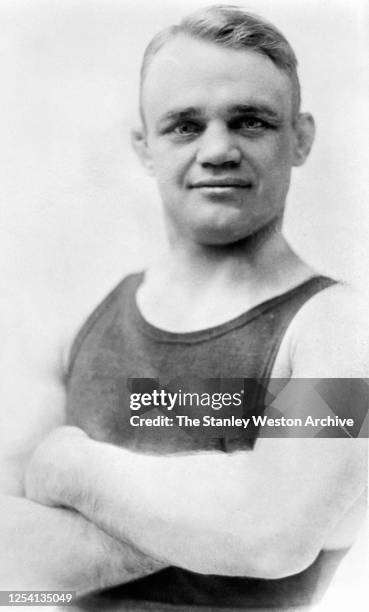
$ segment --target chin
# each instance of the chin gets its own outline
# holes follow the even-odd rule
[[[265,237],[274,232],[280,225],[281,221],[281,217],[273,217],[273,218],[242,226],[240,223],[236,224],[213,225],[209,224],[193,228],[192,235],[194,240],[199,244],[206,246],[225,246],[237,243],[250,241],[258,238]]]
[[[257,228],[242,229],[239,227],[211,227],[206,227],[198,228],[193,232],[193,236],[196,242],[205,245],[227,245],[244,240],[253,235],[258,231]]]

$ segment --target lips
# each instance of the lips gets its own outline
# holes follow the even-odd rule
[[[195,189],[208,188],[249,188],[253,185],[250,181],[236,177],[225,177],[221,178],[202,179],[191,183],[190,187]]]

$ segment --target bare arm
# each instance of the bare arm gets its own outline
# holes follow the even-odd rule
[[[74,444],[74,452],[70,452],[72,479],[62,470],[55,470],[50,463],[47,469],[41,455],[47,448],[41,449],[31,465],[28,484],[30,495],[40,495],[45,503],[65,503],[77,509],[117,538],[127,539],[150,555],[154,555],[166,562],[200,572],[273,578],[301,571],[311,563],[324,545],[324,539],[333,527],[364,490],[366,462],[365,440],[264,439],[252,453],[240,452],[229,455],[211,452],[197,455],[166,457],[141,455],[85,438],[77,443],[70,438],[67,430],[60,430],[50,442],[56,457]],[[59,477],[35,482],[32,472],[46,475],[48,469]]]
[[[322,548],[331,531],[365,490],[367,464],[365,439],[260,439],[252,452],[239,452],[229,455],[221,453],[204,453],[186,456],[165,457],[141,455],[90,440],[84,436],[77,443],[68,428],[56,434],[49,444],[36,453],[28,475],[28,494],[47,503],[64,503],[75,508],[112,534],[133,543],[150,555],[156,555],[165,562],[205,573],[257,576],[273,578],[301,571],[312,562]],[[335,355],[333,342],[328,352],[324,338],[320,336],[326,357],[325,368],[331,358],[331,372],[338,370],[337,359],[341,360],[342,341],[348,363],[359,373],[358,353],[341,336],[339,354]],[[304,370],[305,351],[296,350],[294,366],[301,377]],[[61,466],[61,455],[70,457],[70,466]],[[340,365],[339,376],[349,375],[351,370]],[[302,413],[310,413],[308,404],[299,406]],[[313,360],[309,354],[309,363],[315,363],[320,356],[316,354]],[[38,477],[44,471],[50,476],[46,479]],[[52,457],[48,465],[45,457]],[[310,342],[316,341],[310,333]]]
[[[0,496],[0,540],[2,553],[0,557],[0,588],[8,590],[49,590],[59,589],[74,590],[81,594],[130,581],[158,570],[163,566],[122,541],[117,541],[78,513],[67,509],[47,507],[20,497]]]
[[[55,361],[55,331],[37,327],[41,324],[39,319],[32,322],[32,329],[24,329],[21,324],[7,325],[3,331],[0,355],[0,532],[0,587],[6,589],[74,589],[81,593],[126,582],[160,569],[162,564],[146,556],[132,546],[116,540],[77,512],[71,509],[46,507],[23,498],[24,470],[34,449],[50,430],[64,422],[64,391]],[[41,325],[46,326],[44,317]]]

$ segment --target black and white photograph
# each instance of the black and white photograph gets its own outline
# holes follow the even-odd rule
[[[247,2],[193,0],[0,0],[0,254],[0,609],[141,612],[339,612],[368,610],[369,535],[368,518],[369,295],[368,114],[369,90],[368,31],[369,5],[363,0],[251,0]]]

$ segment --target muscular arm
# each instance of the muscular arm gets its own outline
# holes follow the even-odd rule
[[[49,590],[61,589],[74,590],[81,594],[130,581],[158,570],[163,565],[151,559],[134,548],[113,538],[75,511],[61,508],[52,508],[18,497],[0,496],[0,540],[2,553],[0,557],[0,588],[8,590]]]
[[[28,475],[28,494],[47,503],[63,503],[75,508],[115,536],[132,542],[148,554],[156,555],[165,562],[205,573],[275,577],[296,573],[310,564],[322,548],[331,531],[366,488],[366,440],[348,439],[260,439],[252,452],[239,452],[228,455],[221,453],[204,453],[187,456],[164,457],[141,455],[90,440],[84,436],[79,440],[67,429],[56,434],[49,444],[36,454]],[[323,376],[350,376],[351,369],[342,365],[342,352],[355,373],[363,376],[363,366],[356,361],[364,357],[344,337],[336,325],[336,334],[340,339],[339,352],[335,352],[333,342],[328,352],[323,331],[332,333],[325,321],[323,329],[319,329],[320,343],[324,351]],[[316,338],[305,321],[304,328],[310,332],[304,350],[300,351],[302,339],[294,348],[294,367],[299,376],[318,376],[318,371],[310,367],[322,357],[316,352],[313,359],[310,353]],[[61,465],[61,455],[70,457],[70,466]],[[309,413],[310,404],[298,406],[303,414]],[[46,472],[48,478],[36,478]],[[305,396],[300,402],[310,402]]]
[[[229,455],[211,452],[197,455],[168,457],[140,455],[85,438],[76,443],[70,438],[67,430],[60,430],[50,442],[56,454],[74,446],[75,450],[70,453],[72,478],[64,472],[62,487],[57,479],[50,478],[37,484],[31,472],[46,474],[45,462],[40,455],[35,457],[29,476],[29,493],[37,497],[42,489],[41,497],[45,503],[66,503],[74,507],[115,536],[133,542],[150,555],[156,555],[164,561],[198,572],[267,577],[278,577],[301,571],[312,562],[323,546],[326,535],[363,491],[366,461],[364,440],[266,439],[251,453],[240,452]]]
[[[47,507],[23,498],[23,478],[24,470],[35,447],[51,430],[64,422],[64,393],[55,362],[55,331],[48,329],[45,316],[42,320],[43,329],[39,329],[36,321],[32,321],[31,329],[23,329],[21,323],[11,325],[10,321],[3,331],[0,355],[0,521],[0,588],[7,589],[74,589],[81,593],[126,582],[160,569],[162,564],[148,557],[127,543],[116,540],[73,509]],[[53,338],[53,344],[44,341]]]

